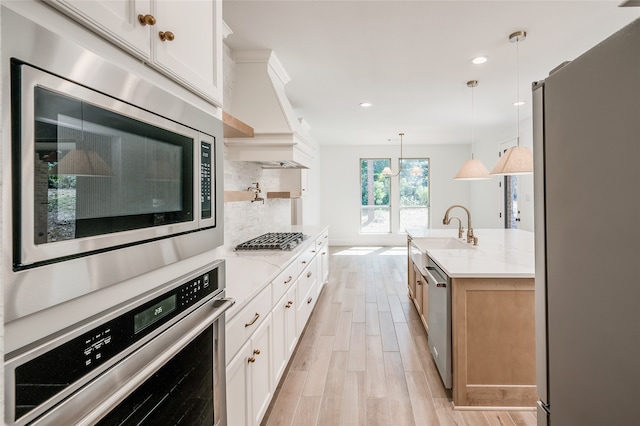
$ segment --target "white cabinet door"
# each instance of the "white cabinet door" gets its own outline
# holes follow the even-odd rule
[[[222,2],[218,0],[205,1],[201,0],[183,0],[179,1],[155,1],[158,21],[151,38],[151,48],[154,53],[154,63],[158,68],[204,96],[220,106],[222,105]],[[167,39],[167,33],[173,34],[173,40]],[[164,42],[159,34],[165,34]]]
[[[249,359],[251,366],[251,411],[252,413],[251,424],[255,425],[259,425],[261,420],[267,409],[271,400],[272,393],[275,388],[272,384],[272,352],[271,348],[272,334],[272,322],[270,316],[256,331],[251,340],[251,354]]]
[[[296,313],[296,294],[297,286],[294,284],[275,306],[272,312],[273,328],[272,333],[273,339],[272,343],[273,363],[273,372],[274,384],[277,384],[281,378],[297,342]]]
[[[226,388],[227,411],[227,421],[228,425],[248,425],[250,417],[249,408],[251,404],[249,388],[250,384],[250,375],[251,367],[248,361],[252,352],[251,341],[247,341],[227,367],[226,374],[227,390]]]
[[[76,0],[44,0],[48,3],[89,27],[122,48],[129,51],[143,60],[150,61],[150,32],[153,26],[147,25],[143,26],[138,21],[138,15],[153,15],[151,0],[100,0],[96,1]]]
[[[297,309],[296,305],[297,291],[297,286],[294,286],[287,294],[287,302],[288,308],[285,309],[285,325],[286,327],[285,342],[287,350],[287,363],[297,344],[299,335],[297,326],[296,313]],[[286,368],[286,361],[285,366]]]
[[[185,0],[177,1],[155,0],[44,0],[130,53],[148,63],[156,69],[218,106],[222,106],[222,0]],[[150,15],[155,22],[145,25],[140,22],[138,17]]]

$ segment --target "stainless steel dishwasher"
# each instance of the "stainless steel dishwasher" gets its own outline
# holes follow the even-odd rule
[[[428,256],[425,269],[428,286],[429,297],[428,304],[428,322],[429,326],[428,341],[429,348],[443,382],[445,388],[452,389],[452,351],[451,347],[452,343],[451,324],[451,280],[439,266]]]

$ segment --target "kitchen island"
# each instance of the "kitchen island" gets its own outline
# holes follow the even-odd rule
[[[441,330],[443,321],[433,321],[434,312],[429,316],[430,309],[440,312],[443,306],[434,306],[433,286],[427,283],[429,261],[443,271],[451,288],[450,301],[445,311],[450,312],[450,339],[451,345],[452,395],[455,408],[501,407],[534,407],[537,400],[535,378],[534,233],[525,231],[499,229],[473,230],[479,241],[477,247],[458,238],[456,230],[408,229],[408,282],[409,292],[429,336],[431,354],[423,354],[423,356],[441,357],[443,352],[433,351],[431,342]]]

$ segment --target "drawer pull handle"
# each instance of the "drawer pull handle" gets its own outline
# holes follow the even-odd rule
[[[258,355],[260,354],[260,350],[259,349],[255,349],[253,352],[254,355]]]
[[[326,252],[323,252],[322,255],[326,255]]]
[[[309,271],[306,276],[307,276],[307,278],[311,277],[312,273],[313,272]]]
[[[288,284],[290,281],[291,283],[292,277],[293,276],[289,276],[287,280],[284,281],[284,284]]]
[[[306,260],[304,260],[300,263],[305,264],[307,263]]]
[[[317,251],[315,250],[311,250],[312,253],[315,253]]]
[[[288,302],[285,306],[285,308],[290,308],[292,306],[293,302],[294,301],[288,301]]]
[[[310,297],[307,302],[309,305],[312,301],[313,299],[314,298]]]
[[[249,357],[247,361],[249,362],[247,363],[253,363],[257,360],[253,357]]]
[[[251,326],[258,320],[260,316],[259,313],[256,313],[252,321],[248,323],[245,324],[245,327],[247,327]]]

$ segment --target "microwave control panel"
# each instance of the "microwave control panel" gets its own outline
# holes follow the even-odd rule
[[[207,219],[212,217],[212,198],[211,200],[212,192],[212,163],[211,159],[212,155],[211,144],[207,142],[201,142],[201,156],[200,160],[201,168],[201,218]]]

